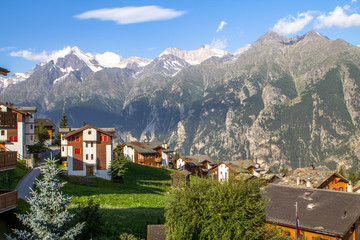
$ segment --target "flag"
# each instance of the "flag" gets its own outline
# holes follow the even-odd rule
[[[296,235],[298,239],[300,237],[300,233],[299,220],[298,207],[296,202]]]

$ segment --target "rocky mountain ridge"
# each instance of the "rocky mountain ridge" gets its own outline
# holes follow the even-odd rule
[[[164,140],[182,154],[208,154],[217,160],[253,159],[260,163],[274,167],[285,166],[292,168],[312,164],[325,164],[333,168],[340,164],[349,167],[358,167],[360,157],[355,149],[360,119],[360,49],[340,39],[332,40],[314,31],[289,39],[270,31],[249,46],[234,55],[222,51],[194,66],[190,59],[195,56],[199,58],[202,54],[189,54],[177,49],[169,49],[146,65],[134,65],[124,68],[105,68],[95,71],[102,65],[94,61],[88,63],[71,54],[49,62],[38,68],[28,79],[7,87],[0,97],[0,101],[11,101],[19,104],[36,105],[39,109],[39,115],[48,116],[58,119],[64,110],[74,125],[79,125],[83,120],[99,126],[112,126],[117,128],[119,141],[144,140]]]

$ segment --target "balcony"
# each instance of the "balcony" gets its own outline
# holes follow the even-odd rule
[[[0,112],[0,128],[3,129],[15,129],[17,124],[17,115],[16,113],[8,112]]]
[[[12,169],[16,167],[17,163],[17,152],[15,151],[4,151],[0,152],[0,171]]]
[[[0,213],[10,210],[17,207],[18,202],[18,194],[17,190],[0,190]]]

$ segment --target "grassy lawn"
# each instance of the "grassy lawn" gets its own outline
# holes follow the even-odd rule
[[[170,170],[139,165],[132,163],[127,163],[128,172],[125,177],[124,182],[120,184],[98,178],[85,178],[77,177],[72,179],[67,178],[68,182],[63,189],[64,193],[73,196],[72,202],[70,207],[76,207],[77,203],[88,202],[91,198],[96,203],[100,204],[101,211],[105,217],[105,228],[110,239],[117,239],[121,232],[125,232],[133,234],[140,237],[145,238],[146,234],[147,224],[153,224],[164,223],[164,209],[167,193],[170,189]]]
[[[5,171],[1,171],[0,174],[0,189],[15,189],[17,185],[20,181],[30,170],[25,167],[25,160],[22,160],[18,161],[16,168],[11,170]]]

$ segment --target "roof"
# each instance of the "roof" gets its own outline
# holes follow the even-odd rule
[[[67,138],[73,135],[81,132],[87,129],[91,128],[95,129],[99,132],[103,133],[112,137],[116,138],[116,136],[110,133],[105,131],[100,128],[96,128],[96,127],[89,125],[87,125],[83,127],[76,130],[70,128],[71,131],[63,137]],[[107,127],[106,129],[108,129]]]
[[[284,185],[297,185],[297,180],[299,177],[300,183],[300,184],[304,184],[310,178],[311,183],[314,188],[318,188],[319,187],[331,177],[334,175],[339,177],[343,179],[346,183],[350,182],[344,177],[335,171],[331,171],[331,170],[325,167],[318,167],[314,168],[310,167],[308,168],[299,168],[287,174],[279,184]]]
[[[191,166],[200,166],[202,165],[204,161],[208,161],[210,164],[211,165],[216,165],[219,163],[210,157],[211,156],[205,155],[194,155],[192,156],[182,156],[178,157],[180,158]]]
[[[166,225],[148,225],[147,228],[147,240],[165,240],[166,238]]]
[[[57,125],[49,118],[35,118],[35,126],[39,126],[40,121],[42,123],[44,127],[53,127]]]
[[[230,161],[222,162],[222,163],[229,167],[231,170],[237,173],[239,173],[253,166],[255,166],[254,165],[253,161],[249,160],[232,160],[234,161]]]
[[[133,148],[134,149],[139,153],[142,154],[155,154],[157,153],[156,149],[158,148],[162,148],[164,152],[170,153],[168,152],[173,152],[174,150],[170,148],[165,149],[161,146],[163,146],[163,143],[161,142],[129,142],[124,144],[126,145]]]
[[[2,102],[0,102],[0,105],[2,105],[10,109],[20,113],[24,115],[27,115],[28,113],[24,111],[23,111],[20,109],[10,105],[6,104]]]
[[[0,67],[0,74],[1,74],[5,76],[7,76],[7,75],[10,71],[4,68]]]
[[[342,237],[356,221],[360,215],[360,194],[337,191],[331,191],[319,189],[308,188],[287,186],[283,186],[276,184],[269,184],[265,189],[264,196],[270,200],[267,205],[266,210],[266,218],[267,222],[291,227],[295,229],[295,204],[297,201],[300,226],[300,229],[307,230],[327,235]]]
[[[28,112],[32,113],[37,112],[37,108],[35,107],[18,107],[18,109],[22,110],[20,111]]]

